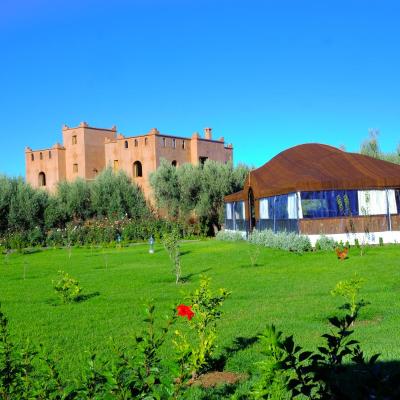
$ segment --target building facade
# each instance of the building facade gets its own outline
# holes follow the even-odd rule
[[[282,152],[259,168],[251,171],[245,181],[243,190],[225,197],[225,229],[239,231],[245,236],[255,229],[259,231],[270,230],[276,233],[281,231],[300,233],[309,237],[313,246],[321,235],[332,237],[336,242],[363,243],[378,244],[380,239],[387,243],[400,242],[400,165],[354,153],[345,152],[327,145],[315,143],[309,143],[293,147]]]
[[[150,174],[156,170],[163,159],[176,166],[186,163],[199,164],[203,163],[208,159],[224,163],[232,161],[233,157],[233,145],[225,145],[224,138],[212,140],[212,128],[205,128],[203,138],[196,132],[190,138],[163,134],[153,127],[147,134],[126,137],[118,132],[115,126],[110,129],[103,129],[92,127],[83,121],[78,127],[71,128],[67,126],[62,127],[63,144],[56,143],[52,148],[39,150],[25,149],[26,169],[26,181],[36,188],[41,187],[50,191],[55,191],[58,183],[65,180],[70,181],[80,178],[87,180],[93,180],[97,174],[107,167],[112,167],[115,171],[122,170],[136,183],[141,187],[147,198],[151,198],[151,191],[149,179]]]

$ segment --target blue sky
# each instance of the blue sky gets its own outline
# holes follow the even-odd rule
[[[320,142],[337,146],[344,144],[349,151],[357,151],[370,128],[379,128],[381,145],[384,151],[394,150],[400,140],[400,26],[398,22],[400,7],[399,1],[259,0],[124,0],[103,1],[99,0],[1,0],[0,9],[0,136],[4,145],[0,145],[0,172],[12,175],[24,175],[24,147],[46,148],[61,140],[61,125],[74,126],[85,120],[92,126],[109,127],[115,124],[124,135],[142,134],[154,127],[165,133],[187,136],[208,126],[213,127],[213,134],[233,143],[235,161],[259,166],[285,148],[305,142]]]

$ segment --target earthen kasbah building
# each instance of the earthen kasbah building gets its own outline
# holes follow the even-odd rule
[[[203,163],[208,159],[224,163],[232,161],[233,153],[232,145],[225,145],[224,138],[212,140],[212,128],[204,128],[204,138],[196,132],[190,137],[180,137],[161,133],[153,127],[147,134],[127,137],[117,132],[117,128],[105,129],[92,127],[83,121],[78,127],[63,126],[62,130],[63,144],[56,143],[52,148],[39,150],[25,149],[26,169],[26,181],[36,188],[41,187],[52,192],[56,191],[57,183],[63,181],[73,181],[78,177],[90,181],[106,167],[125,171],[129,177],[142,188],[147,198],[151,198],[151,190],[149,180],[150,173],[156,170],[163,159],[176,166],[186,163],[199,164]]]

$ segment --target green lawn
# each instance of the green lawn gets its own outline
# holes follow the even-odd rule
[[[0,267],[0,299],[3,311],[9,316],[12,333],[19,338],[28,337],[37,343],[43,343],[61,363],[63,373],[68,377],[79,376],[82,362],[87,358],[86,350],[97,349],[105,354],[109,349],[111,338],[120,343],[127,343],[142,324],[144,304],[150,300],[155,304],[160,317],[181,301],[186,293],[198,286],[200,274],[211,276],[213,288],[224,287],[233,292],[224,305],[224,315],[220,323],[220,349],[231,344],[236,337],[253,338],[268,324],[274,324],[287,335],[293,334],[297,342],[307,348],[313,348],[322,341],[320,337],[328,328],[327,317],[337,314],[341,299],[332,297],[329,292],[339,280],[352,277],[356,273],[367,280],[361,294],[371,304],[362,310],[355,328],[355,338],[360,340],[368,354],[381,353],[382,360],[399,360],[398,331],[400,324],[400,246],[370,247],[362,257],[356,249],[351,249],[349,260],[338,261],[334,253],[319,252],[299,255],[277,250],[262,249],[257,266],[250,267],[248,243],[230,243],[211,241],[182,243],[182,269],[187,283],[176,285],[167,254],[159,245],[154,255],[149,255],[147,244],[119,249],[73,249],[70,259],[66,249],[50,249],[26,255],[14,254],[2,257]],[[52,287],[52,280],[57,278],[57,270],[65,270],[79,280],[89,298],[84,302],[62,306]],[[260,348],[257,344],[232,355],[225,368],[232,371],[250,371],[260,356]]]

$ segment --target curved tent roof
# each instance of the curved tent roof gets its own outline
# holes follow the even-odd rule
[[[280,153],[258,169],[251,171],[246,179],[243,190],[225,197],[226,201],[242,200],[247,198],[248,189],[252,188],[255,198],[259,198],[299,191],[312,191],[342,189],[367,189],[400,188],[400,165],[395,164],[356,153],[349,153],[328,145],[312,143],[299,145],[288,149]]]

